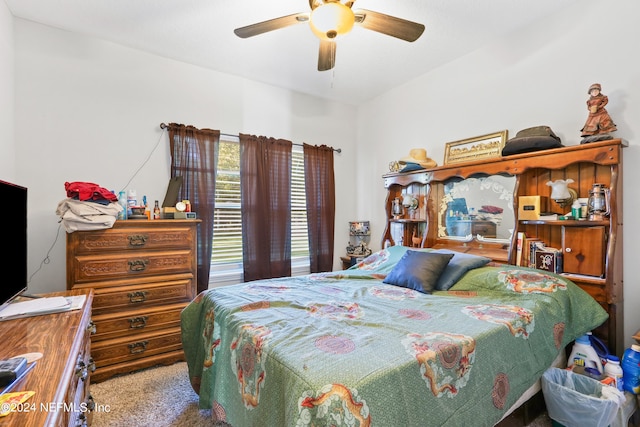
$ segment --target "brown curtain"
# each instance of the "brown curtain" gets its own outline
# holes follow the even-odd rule
[[[304,159],[306,200],[310,258],[310,273],[333,271],[335,216],[335,185],[333,148],[326,146],[312,146],[304,143]]]
[[[212,247],[214,217],[216,173],[220,131],[208,129],[198,129],[192,126],[187,126],[180,124],[172,123],[167,126],[169,134],[171,158],[171,177],[181,176],[183,181],[179,193],[178,200],[190,200],[192,211],[196,212],[197,216],[201,221],[198,226],[197,240],[197,289],[198,293],[208,289]]]
[[[250,135],[240,134],[240,174],[243,250],[244,282],[260,279],[291,276],[291,185],[292,163],[292,141]]]

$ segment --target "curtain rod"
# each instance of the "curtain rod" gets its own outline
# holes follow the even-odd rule
[[[221,132],[220,135],[230,137],[239,138],[239,135],[235,135]],[[164,123],[161,123],[160,126],[161,129],[168,129],[169,126]],[[333,148],[332,146],[332,150],[338,153],[341,153],[341,148]],[[293,145],[298,146],[303,146],[303,144],[295,143],[292,142]]]

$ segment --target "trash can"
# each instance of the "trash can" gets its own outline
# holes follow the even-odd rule
[[[541,380],[542,391],[549,416],[555,422],[567,427],[600,427],[609,426],[614,420],[621,403],[616,400],[603,397],[602,390],[603,385],[595,379],[566,370],[557,368],[550,368],[543,373]]]

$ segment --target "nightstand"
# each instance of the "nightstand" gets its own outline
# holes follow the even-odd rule
[[[348,255],[346,256],[342,256],[341,258],[343,270],[345,270],[354,265],[360,260],[366,257],[359,255]]]

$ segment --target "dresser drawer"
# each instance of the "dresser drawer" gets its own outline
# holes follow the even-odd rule
[[[141,334],[134,337],[124,337],[101,341],[92,343],[92,353],[95,360],[98,371],[102,367],[124,362],[135,360],[146,357],[176,350],[182,350],[181,333],[178,327]]]
[[[117,225],[121,225],[117,222],[115,227],[111,229],[87,232],[80,231],[69,234],[68,244],[73,247],[75,254],[103,253],[112,251],[135,250],[189,248],[193,246],[195,236],[190,227],[185,225],[167,226],[160,228],[152,228],[147,224],[128,226],[132,223],[126,223],[127,227]]]
[[[92,337],[93,342],[120,337],[131,337],[137,334],[180,326],[180,315],[183,309],[188,303],[181,303],[154,307],[143,310],[127,311],[115,313],[110,313],[94,316],[93,320],[96,325],[96,333]]]
[[[70,259],[73,276],[72,283],[80,283],[119,278],[149,277],[155,275],[189,272],[194,271],[195,253],[188,249],[183,250],[161,251],[142,251],[134,253],[124,253],[85,255],[77,255]]]
[[[109,312],[120,311],[127,311],[135,309],[140,310],[152,306],[191,301],[195,296],[194,282],[192,278],[188,278],[162,281],[144,282],[135,282],[131,284],[122,284],[118,286],[106,287],[100,287],[96,286],[93,288],[95,293],[93,309],[94,316]]]

